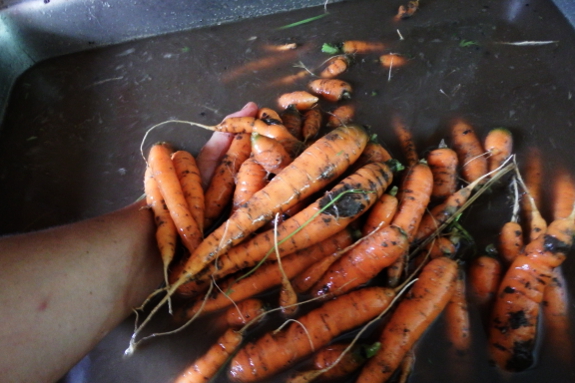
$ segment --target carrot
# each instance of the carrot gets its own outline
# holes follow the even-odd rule
[[[465,275],[461,267],[459,267],[453,288],[451,297],[445,308],[445,319],[447,331],[447,339],[450,343],[457,356],[464,356],[468,354],[470,350],[471,342],[470,321],[467,303]]]
[[[459,240],[457,234],[454,234],[449,236],[439,236],[435,238],[424,246],[423,250],[418,254],[414,260],[413,265],[414,267],[418,267],[421,263],[425,262],[429,259],[433,259],[444,256],[450,257],[454,256],[457,250],[457,245]]]
[[[284,110],[281,115],[281,120],[283,124],[286,128],[295,138],[299,140],[303,139],[302,130],[303,117],[299,110],[295,106],[291,105]]]
[[[488,171],[492,171],[501,166],[508,157],[512,154],[513,142],[513,138],[511,133],[508,129],[502,128],[497,128],[489,131],[484,140],[484,148],[489,153],[488,162]]]
[[[543,293],[545,286],[551,282],[553,268],[558,267],[566,257],[566,253],[572,245],[574,229],[575,208],[572,214],[567,218],[555,220],[550,224],[545,235],[540,236],[526,246],[525,254],[517,257],[506,273],[499,287],[489,326],[489,349],[491,358],[497,366],[510,371],[521,371],[533,365],[533,351],[535,344],[540,306],[543,299]]]
[[[431,197],[436,200],[443,200],[455,192],[458,183],[457,174],[458,160],[457,153],[442,142],[438,148],[431,151],[426,155],[426,160],[432,172],[434,183]]]
[[[263,265],[250,275],[240,280],[232,278],[219,284],[223,292],[217,292],[207,298],[206,302],[197,302],[176,316],[180,319],[190,318],[202,308],[204,313],[209,313],[228,306],[234,301],[239,301],[248,298],[280,284],[282,276],[276,262],[270,262]],[[351,231],[345,229],[333,236],[317,244],[289,255],[282,259],[282,266],[285,274],[288,278],[292,278],[316,262],[351,245],[353,238]]]
[[[399,145],[405,158],[407,166],[414,166],[419,160],[419,159],[411,131],[409,129],[405,124],[402,118],[396,114],[392,117],[392,123],[393,129],[399,141]]]
[[[341,51],[346,54],[362,54],[375,52],[385,50],[385,46],[383,43],[358,40],[350,40],[348,41],[344,41],[341,45]]]
[[[456,120],[453,124],[451,128],[452,147],[458,155],[458,161],[460,165],[463,178],[470,183],[485,175],[488,171],[487,159],[485,157],[485,151],[472,126],[462,120]]]
[[[234,192],[232,200],[232,213],[249,200],[255,193],[263,188],[268,182],[266,170],[252,157],[250,157],[242,163],[236,175]]]
[[[235,305],[226,310],[225,317],[226,322],[230,328],[238,329],[247,324],[253,320],[261,320],[266,310],[264,302],[260,299],[250,298],[239,302]]]
[[[322,126],[323,120],[322,112],[318,108],[314,108],[307,111],[303,114],[302,130],[302,134],[304,142],[308,142],[309,141],[317,136]]]
[[[199,169],[193,156],[188,152],[181,150],[173,153],[172,156],[172,160],[190,212],[195,221],[199,226],[201,232],[203,233],[204,213],[205,202],[204,201],[204,192],[202,186],[202,181]]]
[[[310,109],[319,102],[319,98],[305,91],[296,91],[294,92],[288,93],[281,95],[278,99],[278,105],[283,109],[287,109],[290,105],[294,105],[298,110],[305,110]]]
[[[312,81],[308,84],[308,88],[312,93],[322,97],[327,100],[332,102],[336,102],[344,99],[348,99],[351,97],[352,89],[351,85],[349,83],[342,80],[334,79],[317,79]]]
[[[188,251],[193,252],[197,247],[201,241],[203,236],[198,225],[194,220],[190,212],[175,169],[171,157],[172,150],[167,143],[157,143],[152,146],[148,158],[148,163],[152,170],[152,176],[156,181],[175,225],[182,242]]]
[[[411,374],[415,365],[415,353],[412,348],[406,354],[401,362],[399,367],[400,375],[397,383],[407,383],[408,379]]]
[[[547,223],[540,213],[535,201],[532,197],[529,191],[524,183],[520,173],[516,171],[517,176],[517,180],[523,187],[527,191],[525,196],[531,206],[530,209],[530,215],[531,216],[527,217],[530,232],[529,235],[529,240],[533,241],[540,236],[544,234],[547,228]],[[574,199],[571,203],[575,202]]]
[[[388,193],[385,193],[379,198],[371,209],[362,228],[362,234],[367,235],[379,227],[380,228],[389,225],[396,213],[398,208],[398,200],[396,196]]]
[[[488,255],[480,255],[472,260],[469,267],[468,272],[470,295],[475,303],[480,306],[483,310],[487,309],[492,304],[494,300],[503,275],[503,269],[500,261],[495,257]]]
[[[334,78],[345,72],[348,68],[350,64],[350,59],[348,55],[339,55],[332,58],[327,62],[327,66],[320,72],[319,77],[324,78]]]
[[[326,121],[326,126],[330,128],[334,128],[348,124],[352,122],[354,118],[355,114],[355,109],[354,105],[350,104],[344,104],[346,105],[341,105],[329,113],[327,123]]]
[[[399,366],[404,357],[419,339],[423,333],[443,310],[450,299],[458,270],[457,262],[446,257],[441,257],[430,261],[422,270],[418,278],[404,299],[400,301],[398,305],[386,324],[380,337],[381,348],[364,366],[357,380],[358,383],[369,382],[385,382]]]
[[[205,193],[205,202],[204,227],[210,228],[222,214],[224,210],[232,200],[235,183],[235,177],[241,165],[249,156],[251,149],[250,143],[251,135],[247,134],[237,134],[234,138],[228,150],[216,168],[213,176]]]
[[[228,328],[220,337],[213,346],[209,348],[207,352],[188,367],[178,377],[174,383],[193,383],[208,382],[228,360],[238,348],[241,344],[243,340],[243,333],[232,328]]]
[[[257,340],[246,345],[232,358],[229,374],[230,379],[237,382],[249,382],[263,379],[271,376],[280,371],[289,367],[297,361],[325,345],[340,334],[363,324],[375,317],[390,305],[395,295],[394,290],[378,287],[372,287],[355,291],[326,302],[320,307],[300,317],[286,328],[278,332],[267,333]]]
[[[156,241],[162,258],[164,269],[164,279],[169,286],[168,273],[168,268],[174,257],[176,249],[178,235],[177,230],[166,206],[156,181],[152,176],[152,169],[148,166],[145,172],[144,186],[145,190],[147,206],[151,209],[155,217],[156,231]]]
[[[357,161],[353,166],[358,168],[370,162],[386,162],[392,159],[392,157],[389,153],[383,146],[373,139],[366,145],[366,146],[360,157]],[[403,170],[403,167],[396,164],[397,171]]]
[[[566,285],[561,266],[552,270],[551,281],[545,288],[543,295],[542,309],[546,340],[552,347],[551,349],[556,358],[568,365],[572,363],[573,355],[573,347],[570,341],[571,337],[571,328],[569,314],[569,309],[568,294],[566,290]]]
[[[263,120],[269,120],[276,121],[281,124],[281,118],[275,110],[265,107],[259,109],[257,114],[257,118]]]
[[[560,168],[554,177],[552,188],[552,213],[553,219],[558,219],[567,217],[570,213],[573,205],[575,202],[575,180],[571,174],[564,168]]]
[[[253,61],[250,61],[242,65],[224,72],[221,77],[221,82],[227,83],[234,81],[243,76],[251,74],[255,71],[259,71],[272,68],[285,62],[288,62],[292,60],[298,55],[298,51],[293,49],[289,49],[279,52],[274,52],[274,54],[263,57]]]
[[[542,176],[543,178],[543,169],[541,154],[539,149],[535,147],[531,147],[527,152],[530,155],[524,160],[525,166],[522,172],[524,175],[524,182],[527,190],[531,196],[536,206],[539,206],[541,202],[541,190],[543,183]],[[528,221],[531,216],[532,204],[530,199],[521,199],[521,209],[524,216]]]
[[[409,240],[417,226],[423,212],[428,203],[432,185],[431,173],[427,165],[421,163],[409,169],[408,174],[404,179],[402,187],[405,195],[400,200],[398,210],[390,226],[382,228],[338,259],[325,273],[312,289],[312,295],[319,296],[333,294],[342,294],[367,282],[385,268],[391,265],[400,257],[406,256],[409,248]]]
[[[226,275],[257,264],[268,257],[275,259],[274,250],[278,251],[282,257],[326,239],[344,228],[359,217],[370,208],[384,191],[392,180],[393,176],[388,166],[382,163],[373,163],[365,166],[339,183],[329,192],[292,217],[283,222],[277,229],[277,238],[278,242],[276,247],[273,229],[259,234],[251,239],[232,248],[220,256],[216,262],[201,272],[197,277],[203,280],[209,277],[220,278]]]
[[[276,174],[282,170],[293,161],[293,158],[279,141],[268,137],[257,134],[251,134],[251,149],[254,160],[268,173]]]
[[[510,221],[504,224],[499,234],[497,247],[499,255],[500,255],[507,265],[511,264],[513,260],[523,253],[524,246],[522,226],[518,222]]]
[[[395,53],[390,53],[392,54],[386,54],[382,55],[379,57],[379,61],[382,65],[383,67],[391,69],[396,67],[400,67],[406,64],[407,63],[407,59],[403,56]]]

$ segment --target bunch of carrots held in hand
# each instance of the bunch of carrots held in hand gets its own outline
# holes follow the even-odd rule
[[[448,323],[450,341],[459,356],[467,354],[471,346],[467,296],[484,311],[490,357],[502,370],[519,371],[532,366],[540,307],[562,307],[551,303],[551,293],[561,296],[559,267],[571,245],[574,228],[575,184],[567,173],[561,179],[553,220],[548,226],[539,213],[540,166],[530,165],[523,180],[514,159],[511,132],[502,128],[492,129],[481,142],[471,125],[463,120],[453,120],[449,139],[420,158],[410,131],[398,115],[392,121],[404,160],[403,166],[362,126],[351,122],[351,118],[327,119],[318,102],[338,103],[352,96],[351,84],[333,77],[311,80],[308,89],[282,95],[278,99],[279,111],[263,107],[255,117],[231,117],[208,129],[234,134],[234,138],[205,191],[193,156],[162,142],[152,145],[148,156],[144,192],[156,218],[158,245],[164,262],[165,294],[134,333],[128,353],[135,351],[141,331],[161,306],[176,296],[182,302],[173,313],[175,321],[187,325],[199,316],[226,309],[229,326],[216,343],[176,378],[177,383],[209,381],[226,366],[231,381],[248,382],[269,378],[307,358],[315,358],[314,367],[290,375],[289,382],[307,382],[328,377],[332,379],[356,373],[358,382],[386,382],[396,373],[406,378],[412,368],[414,347],[441,312]],[[502,228],[496,254],[475,256],[466,264],[462,258],[463,229],[456,219],[486,190],[503,182],[514,182],[517,197],[512,220]],[[262,317],[276,311],[290,318],[283,327],[252,340],[248,331],[259,324]],[[368,346],[356,344],[362,331],[385,316],[387,321],[378,330],[380,339]],[[277,288],[277,305],[265,308],[257,296]],[[335,338],[359,328],[363,329],[349,343],[333,344]],[[301,304],[313,304],[315,308],[300,315],[297,309]],[[528,243],[524,247],[522,229],[529,228]],[[519,224],[519,205],[524,213],[525,226]],[[554,311],[550,317],[556,319],[567,314]]]

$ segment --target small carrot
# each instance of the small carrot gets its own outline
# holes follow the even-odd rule
[[[257,114],[257,118],[261,120],[269,120],[276,121],[281,124],[281,118],[277,112],[271,108],[263,107],[258,110]]]
[[[329,128],[334,128],[348,124],[352,122],[355,116],[355,106],[352,104],[345,104],[339,106],[332,111],[328,115],[328,119],[325,125]]]
[[[453,194],[456,190],[458,181],[457,176],[458,159],[457,154],[455,151],[445,145],[442,141],[438,148],[430,151],[425,158],[433,174],[434,185],[432,192],[432,198],[435,200],[442,200]]]
[[[298,110],[305,110],[310,109],[318,103],[319,99],[317,96],[313,95],[308,92],[304,91],[293,91],[295,92],[288,93],[281,95],[278,99],[278,105],[283,109],[287,109],[290,105],[294,105]]]
[[[299,110],[292,105],[287,108],[282,112],[281,116],[281,120],[283,124],[286,128],[295,138],[299,140],[303,139],[302,131],[303,117]]]
[[[192,317],[201,309],[206,313],[212,312],[231,305],[235,301],[239,301],[254,296],[280,284],[282,275],[275,261],[263,265],[252,274],[240,280],[233,278],[218,284],[223,292],[219,291],[206,298],[206,302],[198,301],[177,315],[177,319],[188,319]],[[289,278],[293,278],[315,262],[341,250],[352,244],[353,238],[351,231],[344,229],[333,236],[317,244],[289,255],[282,259],[282,266],[285,274]]]
[[[254,160],[265,169],[264,170],[269,173],[276,174],[282,170],[293,161],[293,157],[288,152],[280,142],[274,139],[257,134],[251,134],[251,149]]]
[[[394,290],[378,287],[371,287],[355,291],[326,302],[320,307],[300,317],[286,328],[278,332],[270,332],[265,334],[259,339],[244,346],[232,359],[229,374],[231,380],[237,382],[251,382],[269,377],[286,368],[325,345],[338,335],[363,324],[375,317],[390,305],[395,295]],[[345,309],[353,306],[353,310]]]
[[[492,359],[496,365],[503,369],[511,371],[521,371],[531,366],[534,360],[533,353],[535,345],[539,314],[545,286],[551,282],[553,268],[558,267],[563,261],[572,244],[575,224],[573,220],[575,213],[575,208],[572,214],[567,218],[555,220],[548,226],[546,234],[540,236],[526,246],[525,254],[517,257],[506,273],[500,285],[494,306],[489,327],[489,351]]]
[[[501,166],[508,157],[512,154],[513,146],[513,138],[511,133],[508,129],[502,128],[496,128],[489,131],[486,136],[484,142],[484,148],[489,153],[489,157],[487,158],[488,164],[488,171],[492,171]]]
[[[235,177],[242,163],[249,157],[251,151],[250,140],[252,135],[246,134],[237,134],[234,138],[228,150],[216,168],[213,176],[205,193],[205,200],[204,227],[209,228],[220,218],[224,210],[232,200],[235,183]]]
[[[357,381],[358,383],[369,382],[382,382],[387,381],[399,366],[404,357],[419,339],[424,332],[444,309],[451,297],[454,284],[458,270],[457,262],[446,257],[439,257],[426,264],[405,298],[401,300],[386,324],[380,337],[381,349],[371,358],[367,362],[362,369]]]
[[[302,134],[304,142],[308,142],[317,136],[322,126],[323,120],[323,116],[321,111],[317,108],[314,108],[307,111],[303,114],[302,130]]]
[[[226,322],[229,327],[235,329],[239,329],[253,320],[262,320],[264,316],[263,315],[266,311],[264,302],[260,299],[253,298],[249,298],[243,300],[226,310],[225,317]]]
[[[383,67],[391,69],[405,65],[407,63],[407,59],[403,56],[395,53],[389,53],[391,54],[386,54],[382,55],[379,57],[379,61]]]
[[[156,181],[152,176],[152,169],[148,166],[145,171],[144,186],[147,206],[151,209],[155,217],[156,231],[156,241],[162,258],[164,269],[164,278],[167,286],[169,285],[168,274],[168,268],[175,256],[178,235],[177,230],[166,206]]]
[[[508,265],[512,263],[514,259],[523,253],[524,246],[522,226],[518,222],[510,221],[504,224],[499,234],[498,241],[498,247],[497,245],[498,252],[503,261]]]
[[[252,156],[242,163],[236,175],[234,192],[232,200],[232,213],[249,200],[256,192],[260,190],[268,183],[267,172]]]
[[[351,98],[352,89],[351,85],[347,82],[342,80],[336,79],[318,79],[311,81],[308,85],[309,90],[313,93],[324,98],[325,99],[332,102],[336,102],[342,100]]]
[[[148,158],[148,163],[152,170],[152,176],[156,181],[184,246],[192,253],[201,241],[203,236],[198,225],[194,220],[189,209],[171,158],[172,149],[167,143],[157,143],[152,146]]]
[[[377,42],[357,40],[349,40],[345,41],[341,44],[341,51],[346,54],[360,54],[371,53],[381,51],[386,48],[383,43]]]
[[[350,59],[348,55],[339,55],[332,58],[327,62],[327,66],[320,72],[319,77],[324,78],[334,78],[345,72],[348,68],[350,64]]]
[[[398,139],[400,147],[404,156],[407,166],[414,166],[419,160],[412,133],[403,120],[399,115],[395,114],[392,119],[392,123],[393,129]]]
[[[463,178],[468,182],[473,182],[484,175],[488,172],[488,166],[486,157],[486,153],[472,126],[462,120],[456,120],[453,124],[451,128],[452,147],[458,155],[458,161],[460,165]]]
[[[204,198],[204,192],[202,186],[202,181],[199,169],[193,156],[187,151],[180,150],[173,153],[172,156],[172,160],[189,209],[191,214],[196,222],[200,226],[200,230],[203,234],[204,212],[205,205]]]

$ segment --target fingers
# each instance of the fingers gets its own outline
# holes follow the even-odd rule
[[[202,184],[205,190],[207,187],[215,169],[221,158],[227,151],[231,142],[233,135],[219,132],[214,132],[212,136],[201,150],[196,159],[202,179]],[[237,117],[256,116],[259,107],[253,102],[248,102],[242,109],[225,117],[224,119],[230,117]]]

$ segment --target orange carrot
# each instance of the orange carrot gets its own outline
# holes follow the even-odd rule
[[[567,217],[570,213],[573,205],[575,202],[575,178],[564,168],[559,168],[554,178],[552,188],[552,213],[553,219],[558,219]]]
[[[255,193],[263,188],[268,182],[266,170],[252,157],[250,157],[242,163],[236,175],[235,182],[236,183],[232,200],[232,213],[249,200]]]
[[[294,92],[288,93],[281,95],[278,99],[278,105],[283,109],[287,109],[290,105],[294,105],[298,110],[305,110],[310,109],[319,102],[319,98],[305,91],[296,91]]]
[[[322,97],[327,100],[332,102],[336,102],[344,99],[348,99],[351,97],[352,89],[351,85],[349,83],[342,80],[334,79],[318,79],[311,81],[308,85],[308,87],[312,93]]]
[[[392,69],[397,67],[401,67],[407,63],[407,59],[404,56],[393,53],[391,54],[386,54],[382,55],[379,57],[379,61],[382,65],[383,67]]]
[[[228,150],[216,168],[215,172],[205,193],[205,204],[204,227],[209,228],[220,218],[224,210],[232,200],[235,183],[235,177],[242,163],[248,158],[251,151],[250,140],[252,135],[246,134],[237,134],[234,138]]]
[[[454,256],[457,250],[457,245],[459,240],[457,233],[449,236],[439,236],[435,238],[431,241],[426,244],[420,254],[417,254],[414,260],[413,265],[414,268],[419,266],[420,264],[429,259],[433,259],[444,256],[450,257]]]
[[[501,166],[508,157],[512,154],[513,144],[513,138],[511,133],[508,129],[502,128],[497,128],[489,131],[484,141],[484,149],[490,154],[488,158],[488,171],[492,171]]]
[[[168,274],[168,268],[174,257],[176,249],[177,239],[177,230],[173,222],[169,211],[166,206],[156,181],[152,176],[152,169],[148,166],[145,172],[144,186],[145,190],[147,206],[152,209],[155,218],[156,230],[156,241],[162,258],[164,269],[164,277],[167,285],[169,285]]]
[[[364,236],[379,228],[389,225],[396,213],[398,208],[398,200],[396,196],[388,193],[385,193],[379,198],[371,209],[362,228],[362,233]]]
[[[299,140],[303,139],[302,131],[302,127],[303,119],[302,115],[299,111],[295,106],[291,105],[282,112],[281,116],[281,120],[283,124],[286,128],[295,138]]]
[[[493,256],[485,255],[481,255],[473,259],[469,267],[468,274],[469,279],[470,295],[475,303],[477,304],[484,310],[491,306],[494,300],[503,275],[502,266],[499,260]]]
[[[406,166],[414,166],[419,160],[419,159],[411,131],[409,129],[405,124],[402,118],[396,114],[392,117],[392,125],[395,133],[399,141],[399,145],[406,161]]]
[[[172,154],[172,160],[189,209],[192,216],[200,228],[200,230],[203,234],[204,212],[205,205],[204,198],[204,194],[200,172],[193,156],[188,152],[181,150]]]
[[[239,329],[253,320],[261,320],[266,310],[264,302],[260,299],[250,298],[239,302],[235,305],[226,310],[225,317],[226,322],[230,328]]]
[[[385,382],[399,366],[404,357],[419,339],[423,333],[443,310],[450,299],[457,274],[458,266],[456,262],[446,257],[441,257],[430,261],[422,270],[418,278],[404,299],[400,301],[398,305],[386,324],[380,337],[381,348],[364,366],[357,380],[358,383],[369,382]]]
[[[505,223],[499,234],[497,247],[499,255],[500,255],[507,265],[511,264],[519,255],[523,253],[524,246],[522,226],[518,222],[510,221]]]
[[[533,350],[535,345],[540,307],[543,297],[544,288],[551,282],[553,268],[558,267],[564,260],[573,240],[574,228],[573,214],[567,218],[555,220],[550,224],[545,235],[540,236],[526,246],[525,255],[518,256],[506,273],[500,285],[493,310],[489,327],[489,349],[491,358],[497,366],[510,371],[521,371],[533,365]]]
[[[302,134],[304,142],[307,142],[317,136],[322,126],[323,120],[322,112],[318,108],[314,108],[305,112],[303,116],[302,130]]]
[[[426,155],[426,160],[433,174],[434,184],[432,194],[432,198],[436,200],[443,200],[455,192],[457,187],[458,179],[457,171],[458,163],[457,153],[453,150],[441,144],[438,148],[431,151]]]
[[[354,105],[350,104],[344,104],[346,105],[341,105],[329,113],[327,123],[326,121],[326,126],[330,128],[335,128],[344,125],[348,124],[353,121],[355,114],[355,109]]]
[[[148,163],[152,170],[152,176],[156,181],[181,239],[184,245],[188,251],[193,252],[197,247],[201,241],[203,236],[189,209],[171,158],[172,149],[165,143],[157,143],[152,146],[148,158]]]
[[[334,78],[345,72],[348,68],[350,64],[350,59],[348,55],[339,55],[334,57],[327,62],[327,66],[320,72],[319,77],[324,78]]]
[[[392,158],[388,151],[379,143],[372,139],[366,146],[362,154],[353,167],[357,167],[358,168],[370,162],[386,162],[392,159]]]
[[[392,290],[379,287],[372,287],[358,290],[326,302],[320,307],[298,318],[297,322],[291,323],[288,327],[277,332],[271,332],[267,333],[257,340],[246,345],[232,358],[229,374],[232,381],[239,382],[249,382],[263,379],[271,376],[280,371],[289,367],[297,361],[329,343],[332,339],[340,334],[363,324],[375,317],[390,305],[395,294]],[[353,310],[348,309],[353,306]]]
[[[429,197],[432,186],[431,173],[427,165],[421,163],[409,169],[408,174],[404,179],[402,187],[405,195],[400,199],[398,210],[390,226],[382,228],[345,254],[332,265],[312,289],[312,295],[317,296],[336,294],[342,294],[367,282],[385,268],[391,265],[400,257],[406,256],[409,246],[409,239],[413,234],[429,201]]]
[[[341,45],[341,51],[346,54],[362,54],[375,52],[382,51],[385,47],[384,43],[358,40],[350,40],[348,41],[344,41]]]
[[[449,341],[457,356],[464,356],[469,353],[471,344],[470,319],[467,304],[465,275],[460,266],[454,284],[451,297],[445,308],[445,319],[447,330],[447,340]]]
[[[268,173],[276,174],[282,170],[293,161],[292,157],[280,142],[274,139],[257,134],[251,134],[251,149],[254,160]]]
[[[462,168],[461,172],[464,179],[468,182],[473,182],[487,173],[488,169],[487,160],[485,156],[485,151],[472,126],[462,120],[456,120],[452,126],[451,130],[452,146],[455,151],[458,155],[458,162]]]
[[[248,298],[280,284],[282,276],[276,262],[270,262],[263,265],[252,274],[240,280],[232,278],[222,283],[218,282],[222,291],[209,296],[204,304],[200,300],[176,316],[180,319],[190,318],[202,308],[204,313],[212,312],[231,305],[233,301],[239,301]],[[351,231],[345,229],[333,236],[317,244],[282,258],[282,267],[288,278],[292,278],[316,262],[351,245],[353,238]]]
[[[541,190],[543,183],[543,168],[541,154],[539,149],[535,147],[532,147],[528,149],[527,153],[529,153],[528,157],[524,160],[525,166],[522,172],[524,176],[524,183],[529,194],[532,198],[536,206],[540,206],[541,202]],[[521,210],[528,221],[531,216],[532,204],[530,199],[525,198],[521,200]]]
[[[274,110],[266,107],[262,107],[264,108],[259,109],[257,114],[257,118],[263,120],[269,120],[276,121],[281,124],[281,118],[278,113]]]

